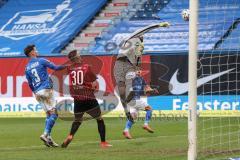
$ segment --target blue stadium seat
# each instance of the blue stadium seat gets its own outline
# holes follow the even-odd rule
[[[0,8],[7,3],[8,0],[0,0]]]

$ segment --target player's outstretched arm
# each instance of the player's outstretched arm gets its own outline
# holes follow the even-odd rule
[[[132,38],[141,36],[145,33],[150,31],[151,30],[161,27],[169,27],[170,25],[170,23],[168,22],[160,22],[162,23],[157,23],[149,25],[145,27],[141,28],[137,30],[129,36],[124,40],[125,42]]]
[[[68,66],[66,65],[56,65],[48,60],[46,59],[41,59],[41,62],[47,67],[53,70],[61,70],[66,68]]]

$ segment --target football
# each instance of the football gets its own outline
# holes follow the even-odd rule
[[[189,21],[190,12],[189,9],[184,9],[183,11],[182,9],[181,15],[184,21]]]

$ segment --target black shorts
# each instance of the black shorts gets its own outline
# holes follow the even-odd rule
[[[88,100],[82,100],[74,99],[74,111],[75,117],[78,116],[82,117],[84,113],[88,113],[92,118],[97,118],[101,116],[101,111],[98,101],[96,99]]]

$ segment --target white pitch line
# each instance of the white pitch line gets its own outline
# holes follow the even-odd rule
[[[173,135],[171,136],[164,136],[148,137],[142,137],[134,139],[128,140],[130,139],[124,139],[108,140],[111,142],[122,142],[129,141],[129,142],[145,140],[153,138],[163,138],[178,137],[185,137],[188,135]],[[35,146],[28,146],[12,147],[0,148],[0,151],[17,150],[20,149],[26,149],[41,148],[48,148],[43,145],[37,145]],[[92,144],[99,143],[99,141],[89,141],[81,143],[73,142],[69,145],[71,146],[81,146],[87,144]],[[49,148],[53,148],[54,147],[49,147]]]

